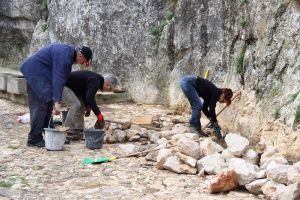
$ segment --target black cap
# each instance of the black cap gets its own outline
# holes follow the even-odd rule
[[[92,52],[90,48],[85,46],[81,47],[79,51],[83,54],[87,61],[90,61],[92,58]]]

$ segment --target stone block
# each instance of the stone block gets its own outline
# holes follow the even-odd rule
[[[8,93],[19,94],[24,94],[28,93],[26,91],[26,82],[24,78],[20,76],[7,76],[7,91]]]
[[[7,87],[7,75],[3,74],[0,74],[0,90],[2,90],[6,91]]]
[[[97,104],[101,104],[116,103],[127,102],[132,101],[132,100],[129,94],[125,92],[123,93],[103,92],[105,93],[100,93],[96,95],[95,99],[96,99]]]

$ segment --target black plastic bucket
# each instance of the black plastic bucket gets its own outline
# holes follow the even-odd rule
[[[105,131],[102,129],[86,129],[84,130],[85,138],[86,147],[90,149],[98,149],[102,148],[104,136],[105,136]]]

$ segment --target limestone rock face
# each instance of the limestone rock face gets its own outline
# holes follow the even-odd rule
[[[240,132],[255,144],[261,137],[270,142],[278,144],[280,152],[298,161],[300,157],[298,150],[300,142],[298,125],[294,115],[300,102],[298,83],[300,79],[299,60],[300,51],[299,47],[300,35],[299,30],[300,24],[299,1],[281,1],[274,4],[272,0],[260,1],[194,1],[178,0],[175,4],[170,1],[136,0],[99,0],[79,1],[73,0],[47,1],[46,6],[38,0],[11,1],[0,1],[0,34],[1,40],[0,65],[16,68],[25,59],[28,54],[49,42],[62,42],[79,45],[88,45],[93,49],[94,54],[92,70],[101,73],[109,72],[117,75],[135,101],[139,102],[164,104],[176,107],[189,107],[186,100],[178,84],[181,77],[187,74],[196,74],[201,76],[206,68],[210,70],[210,79],[219,87],[230,87],[235,91],[244,85],[239,101],[233,103],[234,108],[228,109],[218,118],[219,122],[232,131]],[[43,19],[48,22],[37,23]],[[274,126],[274,117],[278,120]]]
[[[0,66],[9,67],[17,70],[19,65],[28,54],[33,32],[36,25],[39,20],[43,15],[44,8],[40,0],[26,0],[22,1],[16,0],[10,1],[0,1],[0,38],[1,44],[0,55]]]

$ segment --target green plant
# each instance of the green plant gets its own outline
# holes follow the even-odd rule
[[[0,187],[5,188],[12,188],[10,187],[14,184],[8,181],[2,180],[4,181],[0,181]]]
[[[24,177],[21,177],[21,184],[25,186],[26,186],[30,185],[28,184],[28,180]]]
[[[247,26],[247,23],[244,17],[241,17],[240,20],[240,25],[243,29],[244,28]]]
[[[167,11],[165,14],[165,18],[168,20],[170,20],[174,17],[175,13],[171,11]]]
[[[159,45],[161,34],[165,26],[166,24],[167,26],[167,22],[168,21],[164,20],[163,21],[158,24],[158,25],[150,27],[149,31],[153,36],[154,34],[157,46]]]
[[[271,97],[274,97],[272,98],[276,97],[279,93],[279,88],[275,87],[273,89],[272,87],[271,93]]]
[[[167,4],[176,4],[177,2],[177,0],[165,0]]]
[[[278,108],[274,111],[273,115],[275,119],[278,119],[280,116],[280,108]]]
[[[240,0],[241,5],[247,4],[248,2],[248,0]]]
[[[295,118],[294,122],[299,122],[300,120],[300,107],[299,105],[295,113]]]
[[[293,94],[292,94],[291,98],[291,102],[292,102],[296,99],[300,92],[299,91],[297,92]],[[299,0],[299,1],[300,1],[300,0]]]
[[[16,145],[10,145],[6,148],[14,149],[18,149],[20,147]]]
[[[48,28],[47,24],[43,24],[41,27],[41,28],[44,33]]]
[[[23,44],[21,43],[17,43],[16,48],[16,50],[20,53],[22,53],[23,49]]]
[[[47,0],[41,0],[41,9],[43,10],[47,10],[48,8],[48,4]]]
[[[235,59],[235,72],[238,74],[244,74],[244,68],[243,64],[244,60],[244,53],[242,50]]]

